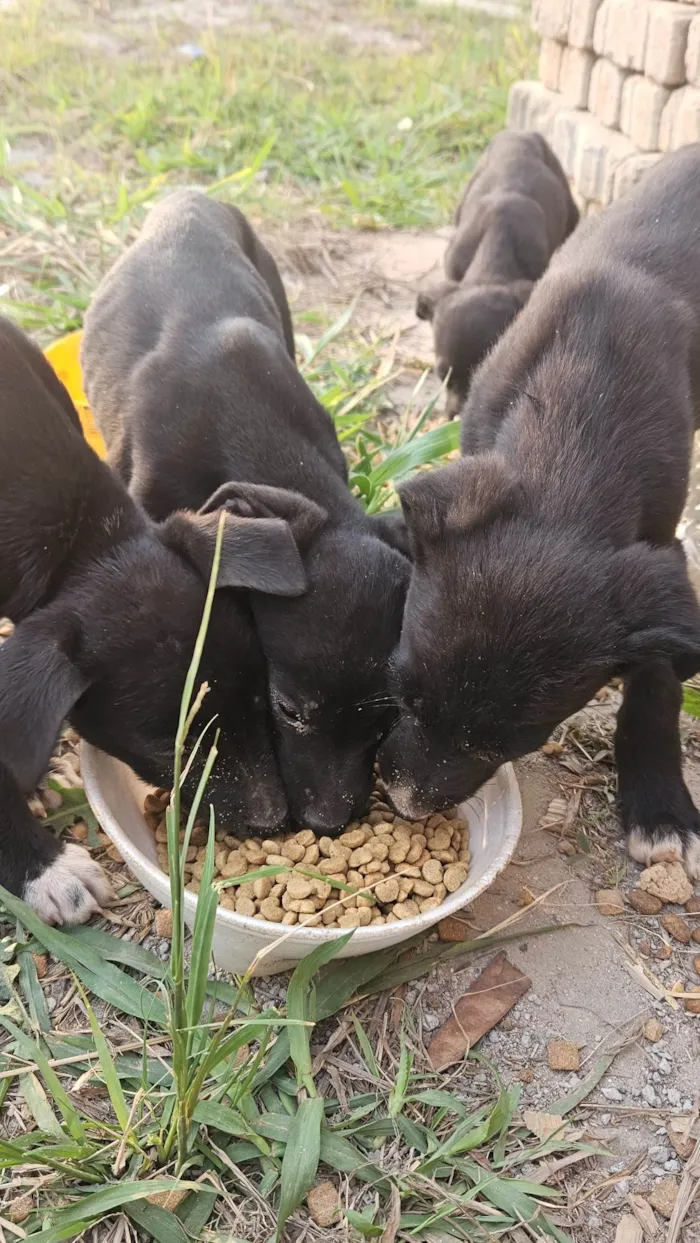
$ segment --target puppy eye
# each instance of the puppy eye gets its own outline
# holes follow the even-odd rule
[[[290,702],[278,698],[276,705],[280,715],[291,723],[297,724],[301,722],[302,718],[300,714]]]

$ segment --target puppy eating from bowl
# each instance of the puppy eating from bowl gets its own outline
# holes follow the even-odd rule
[[[113,462],[133,495],[158,520],[183,507],[212,517],[222,509],[245,518],[281,522],[298,550],[308,589],[297,601],[271,601],[260,591],[248,596],[268,671],[270,703],[280,767],[293,820],[307,829],[335,833],[365,808],[370,795],[376,746],[391,722],[392,705],[386,686],[387,661],[398,639],[410,565],[400,550],[404,536],[402,520],[368,516],[349,490],[346,464],[331,418],[316,399],[290,358],[287,300],[274,262],[241,212],[195,191],[184,189],[167,197],[151,211],[143,232],[99,287],[86,318],[82,355],[87,395]]]
[[[642,863],[681,858],[691,876],[700,878],[700,817],[682,777],[679,725],[683,681],[700,670],[700,615],[676,532],[687,491],[693,432],[700,421],[700,224],[697,213],[700,143],[663,158],[630,194],[582,225],[558,253],[524,310],[476,373],[462,416],[462,460],[411,481],[400,491],[415,560],[400,642],[393,660],[393,689],[400,703],[400,717],[379,751],[380,764],[393,804],[401,815],[419,815],[471,796],[505,760],[515,760],[543,744],[555,726],[582,707],[613,674],[625,680],[615,739],[621,817],[631,855]]]

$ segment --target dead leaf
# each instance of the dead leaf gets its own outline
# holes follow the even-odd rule
[[[400,1223],[401,1211],[401,1197],[397,1185],[391,1184],[391,1200],[388,1218],[383,1232],[380,1238],[380,1243],[395,1243]]]
[[[615,1236],[615,1243],[642,1243],[643,1237],[642,1227],[638,1220],[631,1214],[624,1214],[621,1218],[618,1224]]]
[[[562,1116],[532,1110],[528,1110],[523,1112],[523,1120],[528,1129],[542,1142],[546,1141],[552,1134],[558,1131],[562,1138],[568,1128],[562,1126]]]
[[[658,1232],[658,1225],[657,1220],[653,1211],[643,1196],[637,1193],[630,1193],[627,1197],[627,1201],[640,1224],[646,1237],[650,1239],[655,1239]]]
[[[428,1054],[434,1069],[441,1070],[461,1060],[471,1047],[495,1026],[515,1004],[531,988],[531,979],[507,961],[505,954],[501,953],[494,958],[461,998],[455,1003],[453,1015],[438,1031],[430,1043]]]

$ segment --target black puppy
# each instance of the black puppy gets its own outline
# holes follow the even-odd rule
[[[274,300],[268,287],[269,271],[243,254],[241,213],[191,190],[172,194],[153,210],[141,236],[106,278],[87,314],[82,356],[88,397],[113,456],[136,498],[158,519],[182,506],[208,513],[223,505],[236,513],[282,519],[298,544],[310,588],[300,600],[273,603],[262,594],[253,594],[252,607],[269,670],[270,695],[282,775],[295,821],[319,830],[337,830],[367,804],[377,743],[390,722],[385,666],[399,635],[410,563],[389,544],[401,537],[389,520],[368,518],[348,490],[346,464],[329,415],[315,399],[289,356],[281,326],[289,314],[277,277]]]
[[[143,515],[118,479],[87,445],[69,396],[40,352],[10,322],[0,319],[0,612],[18,624],[0,651],[0,883],[26,899],[46,922],[82,922],[110,893],[100,868],[80,846],[65,846],[33,818],[24,799],[44,774],[63,719],[67,716],[85,739],[131,765],[144,780],[167,787],[172,777],[172,754],[183,685],[201,618],[217,532],[218,517],[175,514],[159,528]],[[201,723],[218,713],[219,755],[209,793],[222,819],[239,818],[265,829],[278,825],[286,816],[286,804],[274,754],[266,696],[266,671],[247,604],[239,592],[217,591],[201,670],[211,688],[200,714]],[[228,517],[224,536],[219,586],[295,594],[305,589],[304,573],[296,546],[284,522]]]
[[[691,876],[700,877],[700,818],[682,778],[678,721],[682,680],[700,670],[700,615],[675,533],[686,495],[693,430],[700,421],[700,224],[696,200],[700,181],[700,143],[665,157],[628,196],[581,226],[560,252],[524,310],[476,375],[463,415],[462,448],[474,455],[408,484],[401,493],[416,560],[394,675],[404,715],[384,745],[379,759],[397,809],[406,816],[421,814],[472,794],[502,763],[538,748],[558,723],[582,707],[612,674],[624,674],[625,688],[616,734],[620,809],[631,855],[642,862],[681,856]]]
[[[448,280],[417,297],[417,317],[432,321],[438,373],[443,379],[451,368],[447,389],[446,409],[449,419],[454,418],[466,396],[474,370],[527,301],[536,282],[548,266],[552,255],[578,224],[579,215],[561,165],[543,137],[536,133],[504,132],[496,136],[478,162],[455,215],[456,233],[447,249],[443,266]]]

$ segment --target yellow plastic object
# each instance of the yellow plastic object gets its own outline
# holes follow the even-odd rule
[[[90,445],[100,457],[104,458],[106,454],[105,444],[96,426],[83,390],[80,362],[80,346],[82,334],[79,330],[56,341],[45,350],[45,356],[68,391],[79,415],[85,438]]]

